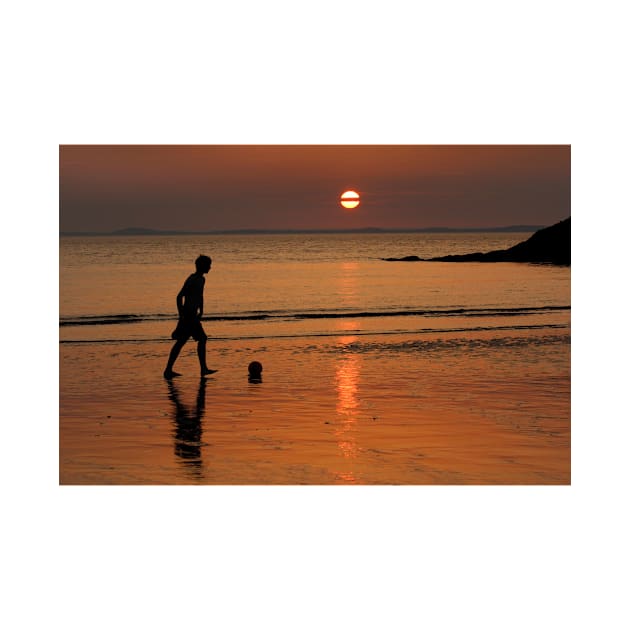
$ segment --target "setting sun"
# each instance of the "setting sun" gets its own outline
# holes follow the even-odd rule
[[[360,198],[358,193],[354,191],[350,190],[345,192],[341,195],[340,202],[343,207],[349,209],[353,209],[357,207],[360,202]]]

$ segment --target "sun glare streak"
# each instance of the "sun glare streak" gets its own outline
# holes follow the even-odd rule
[[[356,435],[357,415],[359,406],[358,393],[359,365],[355,356],[347,356],[338,364],[336,375],[337,403],[336,410],[341,423],[335,431],[335,436],[344,459],[352,461],[356,459],[358,452],[356,441]],[[354,473],[350,469],[346,474],[354,477]]]
[[[353,354],[349,354],[338,360],[335,383],[337,392],[337,402],[336,409],[340,424],[334,433],[343,457],[349,464],[356,459],[358,452],[356,441],[356,429],[359,405],[358,392],[360,370],[359,359]],[[353,469],[337,472],[338,477],[346,482],[357,482]],[[357,336],[344,336],[339,338],[338,343],[345,348],[357,340]]]
[[[336,410],[338,414],[342,416],[346,430],[356,423],[356,411],[358,407],[358,401],[357,397],[359,368],[356,356],[350,355],[339,362],[336,373],[336,384],[338,397]]]
[[[345,483],[358,483],[355,467],[358,454],[356,436],[360,403],[358,397],[360,370],[360,360],[354,352],[352,346],[358,339],[356,334],[360,329],[359,321],[342,319],[335,323],[340,333],[337,343],[342,354],[337,362],[335,383],[337,396],[336,410],[338,419],[334,433],[345,464],[340,466],[341,470],[336,471],[337,479]],[[351,261],[342,264],[338,281],[338,293],[342,304],[348,307],[356,306],[358,291],[358,263]],[[352,190],[345,194],[357,195]]]

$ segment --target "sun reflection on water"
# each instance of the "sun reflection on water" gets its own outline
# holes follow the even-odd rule
[[[334,433],[340,450],[345,460],[349,464],[356,459],[358,451],[356,441],[357,418],[359,405],[358,396],[358,389],[360,370],[360,365],[357,356],[353,354],[345,354],[338,362],[336,370],[336,380],[337,403],[336,407],[339,423]],[[352,470],[336,472],[338,479],[348,483],[354,483],[358,481]],[[345,347],[356,341],[356,336],[345,336],[339,338],[339,344]]]
[[[336,365],[335,384],[337,397],[336,412],[338,417],[334,434],[343,458],[342,470],[335,471],[336,478],[343,483],[355,483],[359,481],[354,471],[358,450],[356,440],[357,421],[359,408],[358,391],[360,371],[359,359],[352,351],[352,344],[358,340],[355,334],[361,330],[359,321],[342,319],[335,323],[341,335],[337,341],[341,355]],[[341,302],[345,307],[357,307],[358,291],[359,265],[355,262],[345,262],[341,264],[337,287]]]
[[[356,307],[358,298],[358,288],[359,266],[357,262],[345,262],[340,265],[341,272],[338,278],[338,294],[343,304],[350,307]]]

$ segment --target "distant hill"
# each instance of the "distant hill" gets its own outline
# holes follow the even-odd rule
[[[118,230],[111,233],[113,235],[158,235],[162,233],[158,230],[140,227],[129,227],[124,229]]]
[[[528,239],[508,249],[491,251],[486,253],[475,253],[460,255],[450,255],[428,259],[422,259],[416,256],[409,256],[402,258],[388,258],[383,260],[412,262],[425,260],[430,261],[453,262],[510,262],[543,263],[562,265],[570,265],[571,259],[571,230],[570,217],[549,227],[538,230]]]

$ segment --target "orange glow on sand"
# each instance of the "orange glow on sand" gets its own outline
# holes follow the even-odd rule
[[[353,209],[357,207],[360,203],[360,197],[358,193],[352,190],[350,190],[345,192],[341,195],[340,202],[343,207],[347,209]]]

